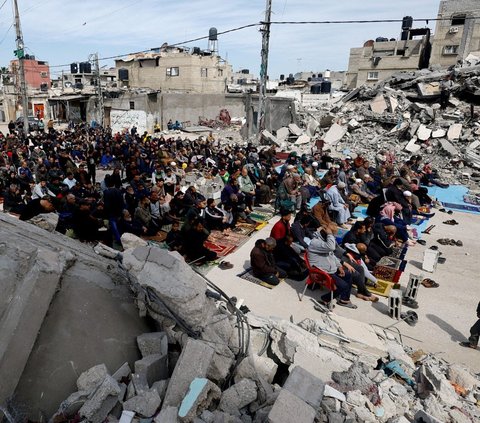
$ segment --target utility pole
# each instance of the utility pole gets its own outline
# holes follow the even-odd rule
[[[20,93],[21,98],[22,102],[23,114],[23,132],[26,137],[29,131],[28,116],[28,98],[26,82],[25,75],[25,67],[24,62],[25,58],[24,45],[23,37],[21,29],[19,11],[18,7],[17,0],[13,0],[14,6],[15,19],[16,39],[16,48],[17,48],[14,52],[18,59],[19,65]]]
[[[97,105],[96,109],[97,109],[96,117],[98,116],[100,120],[99,124],[103,127],[104,125],[104,102],[101,84],[100,71],[98,53],[95,53],[89,56],[89,61],[93,61],[94,67],[94,72],[96,80],[96,89]]]
[[[271,20],[272,0],[266,0],[266,6],[265,21],[261,30],[262,34],[261,67],[260,70],[260,82],[259,103],[257,121],[257,127],[259,138],[262,131],[265,127],[266,93],[267,95],[268,66],[269,48],[269,44]]]

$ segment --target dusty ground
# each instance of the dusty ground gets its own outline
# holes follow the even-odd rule
[[[420,305],[418,310],[419,322],[414,328],[401,321],[396,325],[402,334],[404,343],[414,348],[437,354],[450,361],[467,365],[475,372],[480,372],[480,350],[476,351],[464,348],[458,345],[459,341],[465,340],[471,326],[476,320],[476,308],[480,298],[479,279],[480,265],[478,252],[480,248],[480,216],[459,212],[449,215],[437,211],[436,215],[429,221],[436,226],[429,235],[423,235],[428,244],[424,247],[419,245],[410,248],[407,255],[408,264],[400,282],[404,288],[407,284],[410,273],[432,278],[440,284],[440,288],[430,289],[421,287],[417,299]],[[318,299],[321,290],[309,291],[301,303],[297,294],[303,290],[303,283],[288,281],[270,290],[235,276],[249,265],[249,254],[254,245],[256,239],[268,237],[271,227],[278,217],[274,217],[268,226],[252,236],[248,243],[226,258],[235,266],[230,270],[221,270],[216,267],[208,273],[208,277],[230,295],[245,299],[245,303],[254,313],[277,316],[288,319],[292,316],[296,322],[308,317],[315,318],[318,312],[313,309],[311,297]],[[364,322],[375,324],[386,327],[396,322],[387,315],[388,303],[386,298],[380,296],[380,301],[375,304],[352,298],[353,302],[358,305],[357,311],[336,306],[334,313]],[[440,264],[433,274],[421,270],[424,250],[434,244],[439,245],[440,250],[447,259],[445,264]],[[435,240],[444,237],[462,239],[464,247],[440,246]],[[441,222],[452,218],[461,223],[457,226],[448,226]]]

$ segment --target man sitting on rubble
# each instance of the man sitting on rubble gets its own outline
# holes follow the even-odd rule
[[[286,278],[287,273],[276,265],[273,252],[276,246],[276,242],[274,238],[269,237],[266,240],[260,239],[256,241],[255,245],[250,254],[250,259],[252,268],[252,272],[254,276],[270,285],[274,286],[279,284],[281,279]]]

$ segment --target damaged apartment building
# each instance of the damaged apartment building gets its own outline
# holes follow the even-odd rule
[[[366,41],[363,47],[351,49],[348,67],[346,89],[354,89],[365,84],[374,85],[400,71],[414,71],[427,68],[432,66],[446,68],[453,65],[480,50],[480,28],[477,17],[480,11],[480,4],[474,0],[444,0],[440,2],[434,35],[432,36],[430,28],[426,27],[414,28],[414,19],[410,16],[403,17],[400,40],[382,37]]]

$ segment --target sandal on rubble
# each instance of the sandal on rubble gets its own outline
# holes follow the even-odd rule
[[[342,302],[341,300],[337,300],[337,304],[340,306],[353,309],[357,309],[358,307],[354,304],[349,301],[347,302]]]
[[[425,278],[421,283],[424,287],[429,288],[438,288],[440,285],[431,279],[427,278]]]

